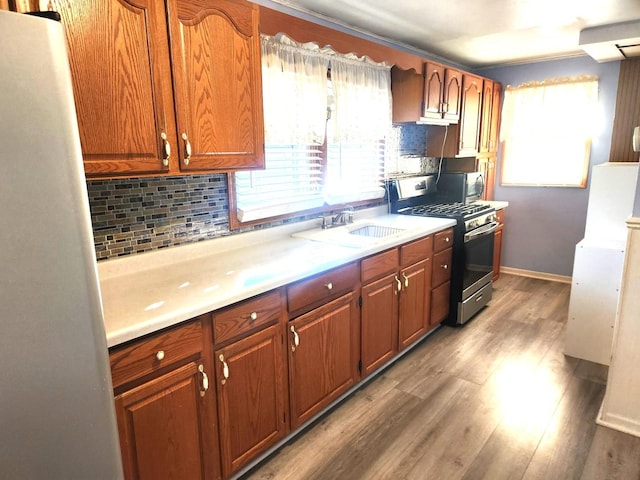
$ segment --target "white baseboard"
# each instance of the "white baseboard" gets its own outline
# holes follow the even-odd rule
[[[630,419],[623,416],[610,413],[604,414],[605,405],[605,401],[603,401],[596,419],[597,424],[638,437],[640,437],[640,425],[636,419]]]
[[[572,277],[568,276],[528,270],[521,269],[503,266],[500,266],[500,273],[510,274],[527,277],[557,282],[561,283],[572,284]]]

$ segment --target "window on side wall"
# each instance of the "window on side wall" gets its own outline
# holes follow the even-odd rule
[[[230,222],[233,229],[246,224],[263,223],[277,218],[338,208],[341,204],[380,199],[384,196],[383,179],[385,137],[391,126],[390,76],[388,67],[341,55],[313,44],[300,45],[282,35],[277,38],[262,37],[263,89],[265,127],[265,170],[232,173],[230,184]]]
[[[503,107],[501,130],[502,152],[501,175],[501,185],[516,186],[586,187],[592,136],[598,124],[598,81],[596,77],[585,77],[553,79],[506,88]]]

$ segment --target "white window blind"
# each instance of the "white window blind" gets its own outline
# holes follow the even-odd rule
[[[390,67],[371,63],[355,57],[338,55],[327,47],[322,49],[314,44],[298,44],[282,34],[277,37],[262,37],[262,64],[265,129],[265,170],[234,173],[237,217],[241,223],[299,212],[328,205],[380,198],[384,195],[383,181],[385,136],[391,126]],[[330,62],[333,79],[328,83],[327,76]],[[332,111],[331,120],[327,121],[327,112]]]
[[[265,170],[258,171],[236,172],[235,177],[235,186],[238,202],[237,211],[238,219],[242,222],[282,215],[296,211],[310,209],[322,206],[324,202],[322,195],[322,152],[319,146],[307,145],[267,145],[265,149],[265,161],[267,166]]]
[[[598,103],[598,80],[594,77],[584,77],[552,79],[513,87],[507,87],[504,100],[501,129],[502,152],[501,185],[586,187],[592,135],[599,120]]]

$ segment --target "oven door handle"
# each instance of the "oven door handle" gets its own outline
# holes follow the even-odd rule
[[[464,243],[468,242],[477,238],[483,236],[490,234],[496,231],[499,225],[499,222],[492,222],[469,232],[464,235]]]

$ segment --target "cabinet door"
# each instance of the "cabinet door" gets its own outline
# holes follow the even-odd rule
[[[287,432],[286,379],[284,364],[284,348],[280,326],[274,325],[215,352],[219,418],[223,473],[226,478],[236,471],[259,453],[273,444]]]
[[[458,122],[460,118],[461,99],[462,89],[462,72],[448,67],[445,71],[445,77],[443,103],[443,113],[444,119],[454,122]]]
[[[493,82],[484,79],[483,86],[482,106],[480,136],[480,144],[479,151],[482,153],[486,153],[490,151],[490,141],[493,107],[493,94],[494,96]]]
[[[478,157],[477,162],[476,169],[483,174],[484,182],[484,188],[482,196],[482,200],[493,200],[495,189],[495,180],[496,172],[495,167],[496,163],[496,159],[494,155],[490,154],[489,156],[484,156]]]
[[[398,311],[399,281],[397,275],[389,275],[377,281],[362,286],[361,333],[361,348],[362,376],[367,375],[381,366],[396,355],[397,350],[398,320]]]
[[[77,117],[86,176],[112,176],[129,174],[165,172],[169,170],[168,146],[175,147],[175,125],[166,22],[164,3],[153,0],[108,0],[94,1],[52,0],[52,7],[61,14],[67,38]]]
[[[425,62],[425,69],[424,92],[424,100],[423,117],[441,119],[443,116],[443,97],[445,81],[444,74],[444,66],[429,62]]]
[[[493,82],[492,112],[491,113],[491,122],[489,138],[489,152],[496,153],[498,149],[499,139],[499,133],[501,113],[501,105],[502,91],[501,86],[498,82]]]
[[[180,165],[181,170],[244,169],[264,166],[264,156],[260,40],[258,30],[258,6],[241,0],[168,0],[172,58],[179,141]]]
[[[414,342],[428,331],[429,326],[432,260],[429,258],[404,269],[400,272],[402,285],[402,290],[400,296],[399,317],[398,349],[402,350]]]
[[[493,269],[493,281],[496,281],[499,277],[500,273],[501,253],[503,235],[504,223],[504,210],[497,210],[497,218],[500,225],[495,233],[494,244]]]
[[[462,104],[460,123],[459,126],[459,147],[458,156],[462,157],[467,156],[475,157],[478,152],[480,129],[483,86],[483,82],[482,78],[472,75],[464,74],[463,79]]]
[[[449,314],[450,300],[450,282],[448,281],[432,290],[431,312],[430,325],[435,326],[447,318]]]
[[[116,396],[115,403],[125,477],[129,479],[147,479],[151,480],[183,478],[196,479],[211,478],[211,473],[207,472],[206,457],[215,456],[204,440],[206,435],[202,427],[211,428],[204,423],[206,404],[212,398],[213,392],[208,392],[202,397],[200,393],[204,390],[204,376],[199,370],[199,364],[193,362]]]
[[[358,313],[355,304],[355,295],[351,292],[290,322],[288,327],[289,347],[289,361],[291,416],[291,427],[295,428],[308,420],[356,383],[358,376],[358,356],[359,350]]]
[[[395,123],[410,122],[414,122],[418,120],[422,114],[422,103],[424,87],[424,79],[423,72],[417,72],[413,69],[407,70],[402,70],[394,66],[391,70],[392,110],[392,121]]]

